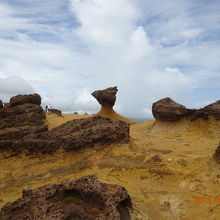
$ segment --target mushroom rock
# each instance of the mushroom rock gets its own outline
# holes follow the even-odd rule
[[[25,104],[26,103],[34,104],[39,105],[41,104],[41,99],[40,95],[36,94],[32,94],[28,95],[19,95],[15,96],[10,99],[10,104],[12,107]]]
[[[102,90],[98,90],[94,91],[91,95],[96,98],[96,99],[99,103],[101,106],[101,110],[96,114],[98,115],[110,118],[127,122],[135,122],[116,113],[113,109],[116,99],[116,94],[118,90],[116,85],[115,87],[110,87],[106,89]]]
[[[0,102],[0,108],[3,108],[3,103],[1,99]]]
[[[168,97],[166,98],[164,98],[154,103],[153,102],[152,110],[153,116],[154,116],[156,120],[166,121],[170,121],[170,122],[179,120],[180,119],[189,115],[191,115],[189,114],[195,110],[192,110],[186,108],[186,107],[177,103],[170,98]]]
[[[102,220],[106,219],[110,220],[131,219],[132,204],[130,196],[124,187],[114,184],[101,183],[95,175],[89,175],[76,180],[69,181],[59,184],[50,184],[34,189],[23,190],[23,194],[22,197],[13,202],[6,204],[0,211],[0,219],[9,219],[13,220],[22,219],[57,219],[62,220],[73,219],[84,220],[82,219],[93,220],[97,219]]]

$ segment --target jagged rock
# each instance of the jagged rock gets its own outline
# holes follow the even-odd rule
[[[32,103],[30,104],[40,105],[41,103],[41,99],[40,95],[36,94],[31,94],[29,95],[19,95],[15,96],[10,99],[10,105],[13,106],[22,105],[26,103]]]
[[[59,116],[62,116],[62,111],[61,111],[57,109],[51,109],[51,111],[50,109],[51,113],[53,113]]]
[[[23,152],[27,154],[42,153],[47,153],[52,152],[60,148],[67,150],[75,151],[82,148],[91,147],[97,144],[102,144],[119,143],[123,142],[125,143],[129,141],[129,125],[125,122],[113,120],[99,116],[95,116],[90,118],[78,119],[66,122],[66,123],[47,132],[41,132],[31,133],[25,136],[21,139],[16,140],[12,140],[11,138],[0,141],[0,149],[14,151],[12,152],[19,153]]]
[[[187,116],[189,116],[193,110],[187,109],[186,107],[175,102],[170,98],[167,97],[167,98],[162,99],[154,103],[153,102],[152,111],[153,115],[155,118],[155,119],[163,121],[175,121]]]
[[[115,87],[111,87],[103,90],[98,90],[94,91],[91,95],[95,97],[100,104],[100,105],[104,106],[107,105],[111,107],[113,107],[115,103],[116,99],[116,94],[118,90],[116,85]]]
[[[132,207],[131,199],[126,190],[122,186],[111,184],[101,183],[95,175],[91,175],[89,176],[83,177],[77,180],[70,181],[60,184],[46,185],[30,191],[23,193],[23,197],[13,202],[6,204],[0,211],[0,219],[4,220],[8,219],[12,220],[23,219],[37,220],[48,219],[65,220],[69,219],[80,220],[110,220],[131,219],[129,211]]]
[[[219,145],[215,151],[214,156],[215,161],[218,163],[220,163],[220,143]]]
[[[27,103],[25,103],[25,104],[12,107],[5,107],[0,109],[0,128],[20,126],[27,125],[40,125],[44,124],[45,116],[46,118],[45,113],[41,106],[33,104]]]
[[[210,116],[213,116],[216,120],[220,120],[220,100],[219,100],[215,102],[206,106],[203,108],[199,109],[197,114],[198,116],[196,117],[202,117],[206,119],[207,118]]]
[[[216,102],[199,109],[189,109],[184,106],[177,103],[172,100],[173,99],[167,98],[165,98],[158,101],[153,104],[152,109],[153,114],[156,119],[156,120],[167,121],[176,121],[181,119],[182,118],[188,118],[191,120],[195,120],[199,118],[205,119],[205,120],[212,116],[217,120],[220,120],[220,100]]]
[[[3,103],[1,99],[0,102],[0,108],[3,108]]]

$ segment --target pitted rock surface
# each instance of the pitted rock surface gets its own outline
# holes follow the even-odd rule
[[[112,107],[114,106],[116,99],[116,94],[118,90],[116,85],[115,87],[111,87],[103,90],[98,90],[94,91],[91,95],[95,97],[102,107],[103,106],[108,105]]]
[[[46,185],[33,190],[31,189],[27,190],[23,190],[23,196],[15,201],[7,204],[0,210],[0,220],[15,220],[19,219],[36,220],[65,220],[69,219],[80,220],[111,220],[130,219],[129,211],[132,206],[131,199],[126,190],[126,189],[121,186],[112,184],[101,183],[96,176],[92,175],[84,177],[77,180],[70,181],[60,184]]]

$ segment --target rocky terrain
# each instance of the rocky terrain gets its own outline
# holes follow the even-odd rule
[[[118,185],[101,183],[96,176],[86,176],[74,181],[70,181],[60,184],[50,184],[33,190],[26,187],[23,191],[22,197],[14,202],[8,204],[1,209],[0,214],[0,219],[3,220],[11,219],[9,220],[26,219],[30,220],[54,219],[65,220],[67,219],[82,220],[80,219],[93,220],[97,219],[102,220],[111,220],[130,219],[130,211],[132,207],[131,199],[126,190],[122,187]]]
[[[56,184],[49,185],[49,189],[56,189],[60,192],[67,186],[73,186],[76,182],[80,185],[77,179],[92,174],[97,176],[102,182],[119,185],[125,188],[132,202],[132,210],[129,218],[125,207],[122,212],[117,209],[122,219],[170,220],[189,220],[193,219],[208,220],[218,220],[220,211],[220,196],[219,191],[220,179],[219,146],[220,136],[219,101],[200,109],[189,109],[176,103],[168,97],[153,104],[153,113],[156,119],[139,123],[128,124],[121,121],[112,120],[101,116],[79,115],[64,115],[60,117],[53,115],[47,115],[47,123],[50,130],[32,134],[28,134],[30,138],[45,140],[58,141],[60,147],[71,141],[70,148],[58,147],[56,151],[44,154],[26,154],[22,151],[16,155],[8,155],[0,160],[0,204],[2,213],[10,213],[6,210],[18,211],[17,206],[22,207],[20,202],[24,202],[34,210],[38,210],[37,202],[44,206],[38,192],[43,196],[48,195],[43,193],[47,188],[46,184]],[[68,213],[69,207],[76,207],[80,203],[83,210],[88,214],[92,210],[94,220],[99,215],[103,214],[102,210],[107,208],[96,207],[96,201],[91,202],[95,207],[90,206],[84,194],[76,195],[66,201],[63,193],[57,194],[48,199],[44,200],[49,207],[51,203],[62,213]],[[39,200],[35,199],[36,203],[32,201],[32,196],[38,196]],[[78,140],[82,141],[80,147],[75,147]],[[87,143],[94,143],[93,147],[88,147]],[[39,209],[38,213],[44,213],[44,209]],[[60,205],[64,199],[66,206]],[[121,212],[126,213],[122,218]],[[21,211],[26,209],[25,204]],[[9,128],[5,128],[0,131],[6,130]],[[27,211],[27,215],[32,214]],[[19,197],[23,197],[16,201]]]

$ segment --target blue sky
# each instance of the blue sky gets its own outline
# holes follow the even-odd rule
[[[42,96],[43,105],[50,103],[55,107],[67,112],[79,111],[92,113],[98,111],[99,105],[90,94],[95,90],[117,85],[119,90],[115,109],[123,115],[137,117],[151,117],[151,104],[159,99],[167,96],[188,107],[200,107],[220,99],[220,1],[214,0],[210,1],[198,0],[170,0],[164,1],[158,0],[40,0],[0,0],[0,99],[7,101],[9,97],[19,93],[24,94],[36,92]]]

